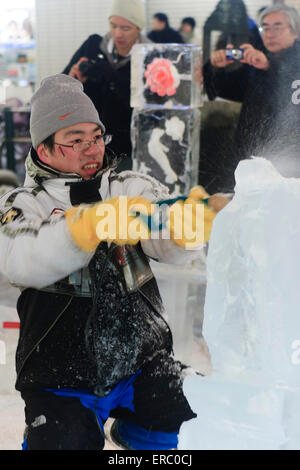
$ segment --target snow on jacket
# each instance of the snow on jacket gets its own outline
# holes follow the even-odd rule
[[[118,196],[142,196],[153,201],[169,197],[165,187],[150,177],[132,172],[114,173],[109,167],[90,181],[83,181],[76,175],[59,173],[40,163],[33,150],[26,160],[27,174],[24,186],[8,193],[0,202],[1,219],[0,234],[1,273],[22,290],[18,303],[18,312],[21,322],[20,337],[17,352],[17,390],[50,386],[86,388],[103,394],[112,383],[120,378],[119,372],[129,375],[160,349],[171,352],[172,340],[169,328],[163,319],[163,307],[153,275],[143,287],[132,293],[128,304],[128,295],[122,291],[123,277],[119,283],[119,271],[113,264],[112,256],[107,256],[107,264],[99,269],[105,273],[106,289],[112,279],[118,281],[110,283],[119,290],[101,292],[105,298],[110,295],[119,302],[110,310],[110,323],[102,324],[112,303],[106,304],[97,297],[98,309],[91,319],[90,315],[95,306],[89,292],[62,289],[65,279],[73,279],[92,265],[93,280],[92,285],[94,291],[98,289],[97,264],[112,250],[105,244],[101,242],[95,255],[83,252],[74,244],[62,212],[76,204],[92,190],[91,200],[105,200]],[[86,341],[94,343],[91,334],[108,334],[116,324],[112,317],[122,310],[136,314],[131,319],[143,337],[126,371],[120,369],[120,363],[125,361],[129,350],[121,347],[129,338],[118,338],[120,343],[114,343],[114,351],[122,351],[117,369],[110,367],[110,358],[106,354],[107,348],[99,348],[96,360],[95,351],[87,350]],[[187,251],[175,244],[171,239],[149,240],[140,244],[140,253],[146,267],[148,257],[164,262],[182,264],[197,256],[197,250]],[[87,321],[93,326],[86,335]],[[101,381],[107,378],[106,389]],[[132,343],[136,348],[136,340],[132,337]],[[143,315],[140,323],[139,311]],[[153,334],[146,335],[151,330]]]

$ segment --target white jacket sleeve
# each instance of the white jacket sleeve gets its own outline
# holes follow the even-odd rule
[[[39,288],[45,287],[61,279],[88,264],[91,255],[78,249],[72,240],[64,217],[56,218],[46,216],[41,206],[29,192],[20,192],[16,197],[12,207],[5,208],[5,200],[1,199],[0,206],[1,215],[0,222],[0,272],[13,284],[22,288],[28,287]]]

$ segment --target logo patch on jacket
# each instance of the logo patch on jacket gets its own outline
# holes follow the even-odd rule
[[[0,218],[0,223],[1,225],[5,225],[10,223],[12,222],[23,215],[23,213],[21,209],[13,207],[14,208],[9,209],[6,213],[2,214]]]

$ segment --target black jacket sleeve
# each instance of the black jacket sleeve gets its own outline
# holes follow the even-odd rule
[[[71,59],[69,63],[65,68],[62,73],[67,74],[69,74],[71,68],[74,64],[78,62],[81,57],[86,57],[90,59],[94,58],[99,54],[100,50],[100,45],[102,38],[102,37],[96,34],[89,36],[88,38],[79,48],[74,54]]]
[[[239,102],[243,102],[245,97],[250,80],[253,73],[253,67],[246,64],[242,64],[237,68],[233,69],[230,65],[224,68],[219,68],[213,67],[209,61],[203,66],[204,87],[209,99],[213,100],[217,97]]]

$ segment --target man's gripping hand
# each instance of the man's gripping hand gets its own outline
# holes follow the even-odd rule
[[[180,200],[171,206],[169,210],[169,219],[167,223],[172,238],[176,244],[182,247],[191,249],[199,247],[209,241],[212,228],[213,221],[216,215],[231,199],[220,194],[210,197],[203,187],[197,186],[190,190],[189,196],[184,202]],[[203,199],[205,203],[201,202]]]
[[[254,67],[258,69],[263,70],[265,71],[269,69],[270,64],[268,59],[264,53],[263,52],[256,49],[250,44],[242,44],[240,47],[244,49],[244,55],[243,59],[240,60],[241,63],[245,63]]]
[[[150,237],[149,229],[135,213],[141,213],[146,215],[150,215],[153,209],[151,202],[141,197],[132,197],[120,196],[109,200],[100,202],[90,207],[80,206],[66,211],[65,215],[68,227],[74,241],[79,248],[88,252],[93,252],[101,241],[113,242],[118,245],[131,244],[136,244],[142,240],[148,240]]]

